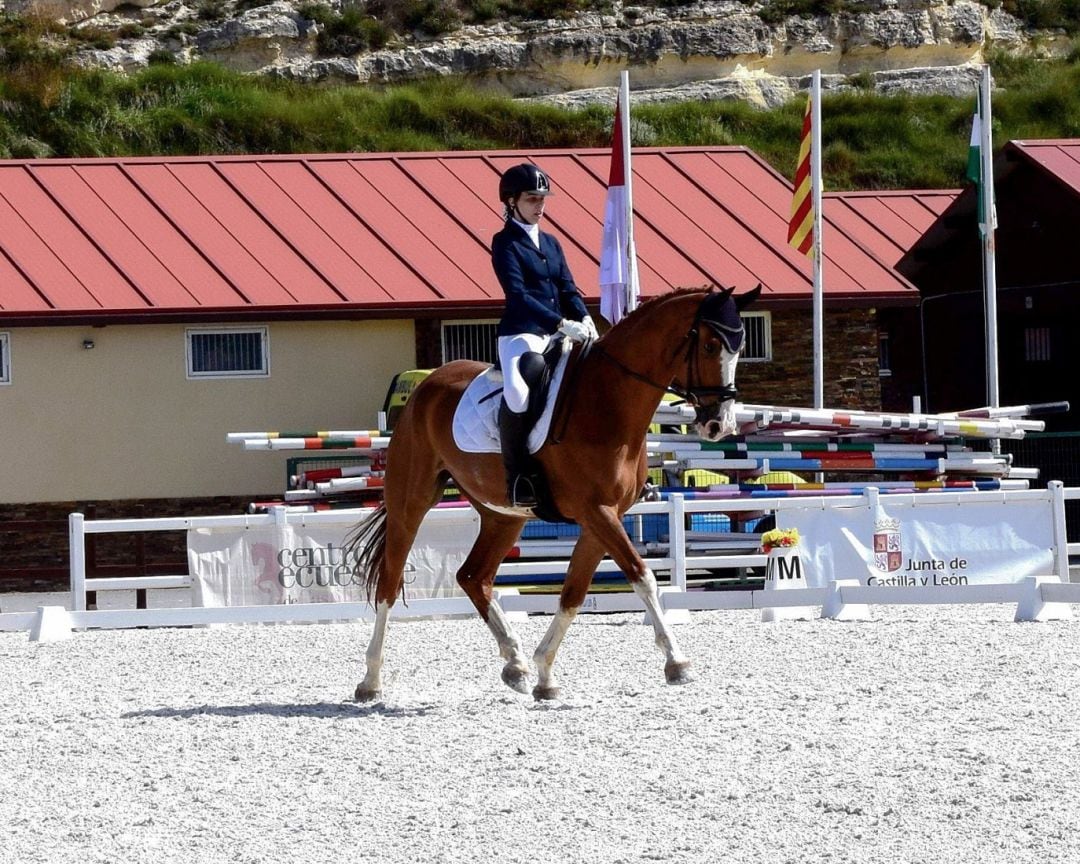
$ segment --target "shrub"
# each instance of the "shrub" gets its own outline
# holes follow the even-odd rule
[[[74,41],[83,43],[100,50],[107,50],[115,47],[117,38],[115,33],[99,27],[88,26],[77,28],[71,28],[68,34]]]
[[[502,16],[506,12],[503,3],[498,0],[466,0],[463,4],[463,15],[464,19],[474,23],[486,23]]]
[[[165,36],[179,39],[182,36],[194,36],[201,32],[200,26],[192,21],[185,21],[173,25],[166,31]]]
[[[319,53],[324,56],[338,55],[345,56],[353,56],[365,50],[377,50],[385,46],[393,36],[392,31],[383,23],[367,15],[355,8],[347,8],[340,15],[320,4],[302,7],[300,13],[322,25],[317,41]]]
[[[176,65],[176,58],[172,51],[164,48],[157,48],[148,55],[147,61],[149,66],[160,65]]]
[[[197,8],[196,15],[198,19],[206,21],[216,21],[223,20],[226,15],[226,9],[223,0],[201,0]]]
[[[1074,33],[1080,30],[1080,0],[1005,0],[1002,4],[1005,11],[1025,22],[1028,27],[1035,29],[1062,29],[1069,33]]]
[[[408,29],[432,36],[436,36],[453,31],[461,26],[462,17],[455,5],[437,0],[407,0],[401,12],[402,24]]]
[[[850,7],[845,0],[767,0],[759,15],[765,23],[779,23],[788,18],[794,16],[805,18],[832,15],[846,10]]]
[[[590,7],[587,0],[513,0],[512,13],[525,18],[546,20],[547,19],[566,19]]]

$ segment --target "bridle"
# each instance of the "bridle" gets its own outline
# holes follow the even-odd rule
[[[719,337],[730,352],[736,354],[741,350],[745,336],[741,318],[737,327],[706,316],[705,309],[708,295],[699,306],[691,326],[672,353],[672,359],[686,346],[684,358],[687,367],[686,386],[681,387],[654,381],[649,377],[632,369],[597,344],[593,348],[632,378],[664,392],[671,391],[682,398],[697,411],[700,421],[703,410],[727,400],[733,400],[738,396],[735,384],[716,386],[695,385],[694,380],[701,378],[697,368],[701,325],[707,326]],[[715,397],[710,403],[706,404],[701,399]]]

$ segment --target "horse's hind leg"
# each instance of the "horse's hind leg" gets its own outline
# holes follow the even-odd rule
[[[481,525],[479,534],[469,554],[457,573],[457,580],[497,640],[500,654],[506,662],[501,675],[503,682],[518,692],[527,692],[528,666],[518,638],[493,594],[493,585],[498,567],[512,549],[522,530],[525,521],[518,517],[511,517],[481,509]]]
[[[364,677],[355,690],[354,697],[355,701],[362,702],[373,701],[381,695],[382,686],[381,679],[381,671],[383,663],[383,653],[388,620],[392,603],[381,603],[377,605],[376,619],[365,656],[366,664]]]
[[[376,556],[372,598],[376,611],[376,617],[371,638],[365,656],[366,661],[365,676],[355,690],[354,699],[359,702],[373,701],[381,695],[382,686],[381,675],[387,627],[391,610],[401,590],[407,557],[420,526],[427,512],[440,498],[447,478],[432,466],[430,471],[419,472],[420,465],[413,464],[404,489],[387,485],[384,496],[385,535],[381,552]]]

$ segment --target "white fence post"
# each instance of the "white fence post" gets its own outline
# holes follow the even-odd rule
[[[670,585],[683,593],[687,587],[686,558],[686,523],[685,496],[680,493],[672,493],[669,498],[669,552],[672,561],[670,577]]]
[[[1071,581],[1068,547],[1065,506],[1064,485],[1062,481],[1053,480],[1048,483],[1048,489],[1051,496],[1052,512],[1057,574],[1062,582],[1067,583]]]
[[[69,553],[71,608],[75,611],[86,611],[86,588],[84,514],[77,512],[69,514]]]

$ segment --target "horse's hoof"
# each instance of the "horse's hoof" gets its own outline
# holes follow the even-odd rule
[[[562,689],[556,686],[544,687],[537,685],[532,689],[533,696],[536,701],[547,701],[559,699]]]
[[[665,665],[665,675],[667,683],[674,685],[690,683],[694,680],[689,671],[690,665],[690,661],[680,661],[678,662],[671,662]]]
[[[375,701],[381,697],[381,691],[368,689],[361,684],[357,686],[354,695],[354,700],[359,703],[362,703]]]
[[[528,675],[527,670],[521,667],[508,664],[502,669],[501,678],[504,683],[513,690],[523,694],[528,692]]]

